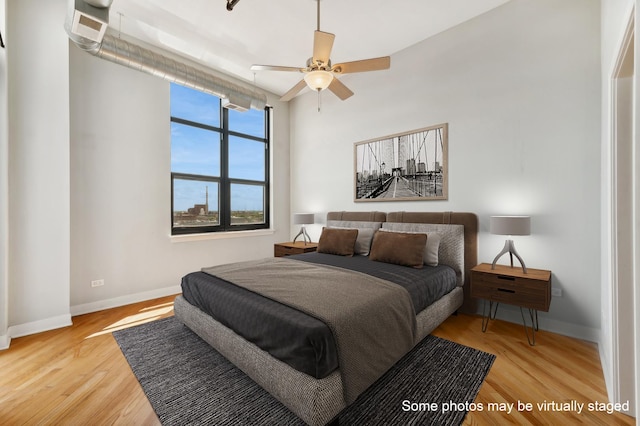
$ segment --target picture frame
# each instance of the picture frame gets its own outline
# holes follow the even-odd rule
[[[440,124],[360,142],[354,143],[354,202],[391,201],[415,201],[448,200],[448,123]]]

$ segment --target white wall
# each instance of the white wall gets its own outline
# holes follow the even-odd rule
[[[9,203],[8,284],[6,289],[0,277],[0,303],[8,292],[8,307],[0,315],[7,318],[8,332],[4,333],[0,322],[0,338],[8,342],[9,338],[70,324],[71,315],[180,292],[180,279],[186,273],[214,264],[272,256],[274,243],[290,239],[289,198],[289,107],[269,94],[269,103],[273,105],[272,152],[272,230],[246,234],[177,242],[170,237],[170,157],[169,82],[93,57],[70,43],[64,27],[67,0],[7,0],[9,87]],[[90,281],[104,278],[104,287],[90,288]],[[0,80],[0,125],[2,121],[2,84]],[[0,150],[5,142],[0,131]],[[0,244],[0,263],[4,257]]]
[[[7,5],[7,42],[9,117],[9,266],[9,322],[12,336],[70,324],[69,296],[70,290],[70,231],[69,208],[70,200],[69,171],[69,98],[68,41],[62,25],[66,11],[66,0],[8,0]]]
[[[239,239],[236,234],[223,238],[196,240],[170,237],[170,107],[169,82],[92,56],[71,44],[70,48],[71,112],[71,297],[72,313],[76,314],[139,300],[180,292],[180,278],[187,273],[210,265],[273,256],[273,242],[289,240],[289,199],[288,106],[271,98],[275,127],[273,131],[273,232],[258,232],[259,236],[246,236]],[[92,288],[90,281],[104,278],[105,286]]]
[[[306,94],[294,100],[291,107],[292,211],[313,210],[321,216],[329,210],[473,211],[479,215],[481,231],[479,247],[479,261],[491,262],[504,243],[504,238],[487,233],[490,214],[528,214],[532,216],[532,236],[516,238],[516,246],[529,267],[552,270],[554,286],[563,290],[563,297],[553,298],[549,313],[540,313],[540,327],[596,341],[599,335],[600,321],[600,37],[600,3],[596,0],[515,0],[392,56],[390,70],[345,76],[341,78],[356,94],[343,103],[329,93],[322,93],[322,112],[317,113],[315,94]],[[444,122],[449,123],[449,201],[353,203],[353,143]],[[501,305],[499,316],[521,322],[517,309]],[[320,226],[309,227],[317,239]]]

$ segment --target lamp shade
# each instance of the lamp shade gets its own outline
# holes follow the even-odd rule
[[[312,213],[295,213],[293,216],[293,224],[301,225],[308,224],[313,224],[314,222],[314,214]]]
[[[492,234],[503,235],[530,235],[530,216],[491,216],[490,221],[490,231]]]
[[[329,86],[333,79],[333,74],[327,71],[321,70],[315,70],[305,74],[304,79],[308,86],[312,89],[318,91],[326,89]]]

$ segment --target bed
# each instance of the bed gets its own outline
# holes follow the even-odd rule
[[[470,270],[477,262],[477,217],[474,213],[358,212],[329,212],[322,239],[325,251],[330,246],[329,253],[311,253],[283,259],[268,259],[209,268],[189,274],[183,278],[183,294],[177,297],[174,304],[175,316],[309,425],[328,424],[370,384],[405,353],[457,310],[476,311],[468,294]],[[401,247],[424,243],[416,234],[426,234],[425,241],[439,240],[435,255],[438,265],[412,268],[384,258],[403,250],[384,250],[386,241],[402,241]],[[361,303],[367,307],[375,300],[385,300],[384,312],[378,311],[363,321],[377,324],[364,331],[334,324],[333,307],[347,300],[344,310],[349,311],[354,303],[352,316],[365,318],[367,311],[355,305],[360,297],[367,299]],[[354,257],[331,253],[335,247],[326,243],[334,235],[341,242],[354,229],[358,230]],[[294,286],[302,285],[304,295],[284,296],[281,288],[272,288],[268,275],[274,275],[274,281],[291,281]],[[423,279],[443,282],[427,291],[415,283]],[[353,367],[362,356],[371,357],[366,364],[372,368]],[[298,297],[313,299],[310,306],[297,307]],[[349,282],[349,290],[335,287],[335,282]],[[419,262],[428,264],[428,244]],[[335,291],[356,291],[357,297],[346,296]],[[395,335],[393,345],[386,342]],[[354,320],[346,314],[349,325]]]

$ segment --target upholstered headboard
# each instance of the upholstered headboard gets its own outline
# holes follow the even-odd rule
[[[472,313],[476,313],[476,303],[470,296],[470,279],[471,275],[470,270],[477,265],[478,257],[478,219],[476,214],[464,212],[390,212],[388,213],[375,211],[369,212],[337,211],[327,213],[327,220],[364,221],[411,223],[452,224],[460,224],[464,226],[464,259],[465,269],[463,291],[464,289],[464,300],[461,311]]]
[[[329,212],[327,215],[327,220],[352,221],[361,221],[382,222],[386,222],[387,213],[375,211],[367,212],[341,211],[337,211],[333,212]]]

